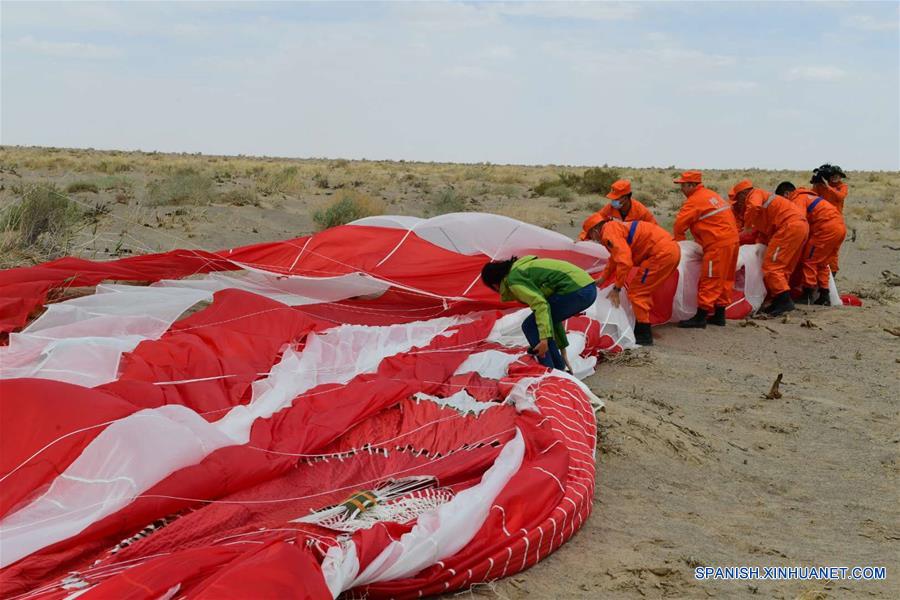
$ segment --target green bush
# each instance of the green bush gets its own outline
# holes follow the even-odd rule
[[[341,190],[330,203],[317,210],[313,214],[313,219],[319,230],[323,230],[345,224],[369,216],[383,214],[384,208],[381,202],[354,190]]]
[[[213,180],[208,176],[200,173],[193,169],[181,169],[165,179],[152,183],[148,189],[148,203],[152,205],[193,205],[208,204],[212,198]]]
[[[575,195],[571,188],[562,184],[556,184],[546,189],[542,195],[550,197],[556,198],[561,202],[569,202],[573,199]]]
[[[560,172],[558,175],[558,183],[573,189],[579,189],[583,184],[583,178],[576,173],[566,172]]]
[[[100,189],[96,183],[88,181],[77,181],[68,185],[66,188],[66,193],[76,193],[85,192],[98,193]]]
[[[451,213],[464,212],[467,210],[466,200],[453,187],[447,187],[434,194],[431,199],[429,212],[433,215],[438,215]]]
[[[617,170],[597,167],[588,169],[583,174],[579,188],[582,193],[599,193],[606,194],[614,182],[620,178],[620,174]]]

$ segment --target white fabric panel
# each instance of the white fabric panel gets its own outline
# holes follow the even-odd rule
[[[117,511],[171,473],[199,462],[213,451],[226,446],[247,443],[254,422],[289,406],[297,395],[324,383],[346,383],[359,374],[373,372],[384,358],[425,345],[461,319],[443,318],[384,327],[342,326],[309,336],[303,354],[288,350],[267,378],[254,383],[250,404],[233,407],[220,421],[210,423],[189,409],[178,405],[170,405],[135,413],[113,423],[88,445],[71,465],[55,479],[44,495],[0,521],[0,537],[4,541],[0,569],[35,551],[79,533],[91,524]]]
[[[290,306],[296,306],[326,302],[333,302],[359,296],[371,296],[385,292],[390,286],[386,283],[360,273],[355,273],[334,277],[320,277],[285,276],[247,267],[246,271],[219,273],[212,273],[199,279],[177,280],[166,280],[159,282],[159,286],[169,288],[187,288],[200,289],[215,292],[226,289],[238,289],[257,294]]]
[[[693,317],[697,310],[697,293],[703,252],[701,247],[694,241],[680,241],[681,257],[678,267],[679,279],[673,302],[673,309],[670,322],[675,322]],[[740,245],[737,263],[736,289],[742,289],[754,312],[761,306],[767,295],[762,273],[762,262],[766,247],[764,244]]]
[[[167,405],[151,410],[143,410],[111,424],[101,432],[63,473],[55,478],[46,492],[23,508],[9,515],[0,523],[3,545],[0,566],[4,567],[40,549],[77,534],[93,523],[129,504],[133,498],[176,470],[200,461],[213,450],[231,444],[229,439],[192,410],[179,405]]]
[[[680,262],[677,268],[679,276],[675,294],[673,298],[672,315],[670,322],[675,322],[693,317],[697,310],[697,293],[699,278],[700,264],[702,257],[702,248],[695,242],[686,240],[679,242],[681,254]]]
[[[342,591],[349,588],[350,582],[356,579],[360,567],[355,544],[351,539],[340,539],[338,544],[329,548],[321,564],[321,569],[327,586],[333,598],[337,598]]]
[[[829,298],[832,306],[840,307],[844,305],[843,304],[833,275],[829,270]]]
[[[493,379],[500,379],[506,376],[510,364],[519,359],[523,354],[511,354],[497,350],[489,350],[469,355],[466,359],[457,369],[454,374],[460,374],[473,372],[477,373],[483,377]]]
[[[160,337],[183,312],[198,302],[212,300],[212,293],[202,290],[177,288],[165,289],[151,287],[116,285],[99,285],[95,294],[48,306],[46,312],[20,333],[11,333],[8,347],[0,347],[0,378],[32,377],[57,380],[90,387],[113,381],[116,377],[121,354],[134,349],[141,341]]]
[[[335,301],[354,297],[379,295],[389,288],[389,284],[359,273],[329,278],[283,276],[256,270],[230,274],[212,273],[196,279],[164,280],[151,286],[117,285],[99,285],[95,294],[49,305],[46,311],[22,332],[11,334],[8,347],[0,347],[0,378],[35,377],[93,387],[116,380],[121,353],[132,351],[141,341],[158,339],[190,307],[201,301],[211,301],[215,292],[227,289],[240,289],[270,298],[290,306]]]
[[[565,235],[504,216],[484,213],[452,213],[425,219],[415,219],[411,217],[383,216],[362,218],[349,224],[403,228],[413,232],[417,236],[445,249],[467,255],[483,254],[493,259],[506,259],[513,255],[519,256],[549,250],[577,252],[592,262],[604,262],[609,255],[607,249],[598,244],[590,242],[574,242]]]
[[[762,264],[766,246],[761,244],[741,245],[739,252],[737,267],[738,272],[743,271],[743,289],[746,300],[751,304],[753,313],[759,309],[766,297],[767,292],[763,278]]]
[[[303,352],[286,351],[280,362],[271,369],[269,376],[252,384],[252,401],[246,405],[235,406],[214,425],[237,443],[247,443],[254,420],[266,418],[290,404],[295,397],[319,385],[334,383],[344,384],[360,374],[374,372],[384,358],[418,347],[426,346],[436,336],[460,321],[454,318],[442,318],[381,327],[343,325],[308,337]]]
[[[452,408],[464,414],[471,412],[477,416],[486,410],[503,405],[498,402],[479,402],[469,394],[465,389],[461,389],[460,391],[450,396],[443,398],[419,392],[413,396],[418,401],[429,401],[444,407]]]
[[[525,446],[521,432],[517,428],[515,437],[504,446],[493,465],[484,474],[479,484],[461,491],[450,501],[420,515],[415,526],[398,540],[391,543],[351,582],[345,584],[344,591],[350,588],[375,582],[411,577],[423,569],[456,553],[469,543],[484,523],[496,498],[519,469],[524,456]]]

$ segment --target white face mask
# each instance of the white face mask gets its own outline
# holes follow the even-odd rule
[[[621,209],[622,205],[622,201],[620,200],[612,200],[611,203],[612,207],[616,209]]]

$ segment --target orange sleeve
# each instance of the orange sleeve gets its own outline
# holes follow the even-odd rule
[[[757,198],[752,195],[747,198],[745,205],[745,209],[743,219],[743,231],[756,228],[757,219],[761,210],[763,210],[761,204],[755,201]]]
[[[631,251],[626,239],[621,229],[613,229],[610,231],[605,231],[601,241],[607,248],[610,253],[610,257],[607,270],[612,272],[613,267],[615,272],[615,285],[620,288],[623,287],[633,265]],[[603,229],[612,229],[608,226]]]
[[[814,185],[814,191],[826,200],[837,207],[842,212],[845,199],[848,193],[848,184],[841,182],[835,188],[826,183],[819,183]]]
[[[686,239],[685,232],[691,225],[697,221],[701,211],[698,203],[687,199],[682,206],[677,215],[673,227],[673,236],[676,241],[681,241]]]

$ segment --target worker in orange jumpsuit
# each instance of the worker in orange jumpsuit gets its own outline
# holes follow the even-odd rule
[[[773,316],[780,315],[795,308],[790,295],[790,278],[800,259],[803,247],[807,240],[809,229],[804,213],[789,199],[751,186],[736,192],[736,200],[745,204],[744,224],[745,230],[751,227],[762,233],[768,241],[762,267],[764,283],[773,300],[765,312]]]
[[[606,269],[600,279],[601,284],[613,276],[614,284],[608,295],[613,305],[618,307],[620,302],[619,295],[635,265],[639,268],[627,287],[636,322],[634,330],[637,344],[644,345],[653,345],[650,323],[650,311],[652,307],[652,294],[678,266],[680,258],[680,248],[667,231],[656,224],[643,221],[624,222],[604,219],[587,231],[588,239],[601,243],[609,250],[610,256]]]
[[[813,171],[813,176],[810,182],[813,186],[813,192],[835,206],[843,216],[843,209],[849,186],[842,180],[847,177],[840,167],[835,165],[824,164]],[[839,269],[838,256],[839,252],[835,252],[829,263],[832,273],[837,273]]]
[[[686,199],[678,213],[672,229],[675,241],[685,240],[685,230],[690,229],[695,241],[702,247],[703,253],[699,280],[697,301],[698,309],[694,317],[679,322],[679,327],[705,328],[707,323],[725,326],[725,310],[731,302],[731,294],[734,283],[739,244],[738,231],[734,213],[730,203],[725,201],[715,192],[703,186],[701,171],[686,171],[674,182],[679,184]]]
[[[728,197],[731,203],[739,233],[739,245],[763,243],[764,245],[767,241],[763,235],[758,230],[751,228],[745,228],[744,221],[746,209],[745,194],[738,199],[737,195],[745,189],[753,188],[750,179],[744,179],[735,184],[729,192]]]
[[[655,217],[644,205],[632,197],[631,181],[622,179],[613,183],[610,192],[605,196],[612,201],[598,211],[589,216],[584,222],[578,239],[583,240],[588,239],[587,232],[593,227],[604,220],[634,221],[636,220],[645,221],[653,224],[657,224]]]
[[[829,264],[839,249],[846,235],[846,227],[842,216],[836,207],[811,190],[803,188],[797,188],[789,182],[782,182],[776,189],[776,194],[787,197],[805,213],[809,226],[809,237],[801,255],[801,267],[803,286],[803,293],[797,303],[830,306],[829,277],[830,272]],[[814,297],[818,287],[818,298]]]

